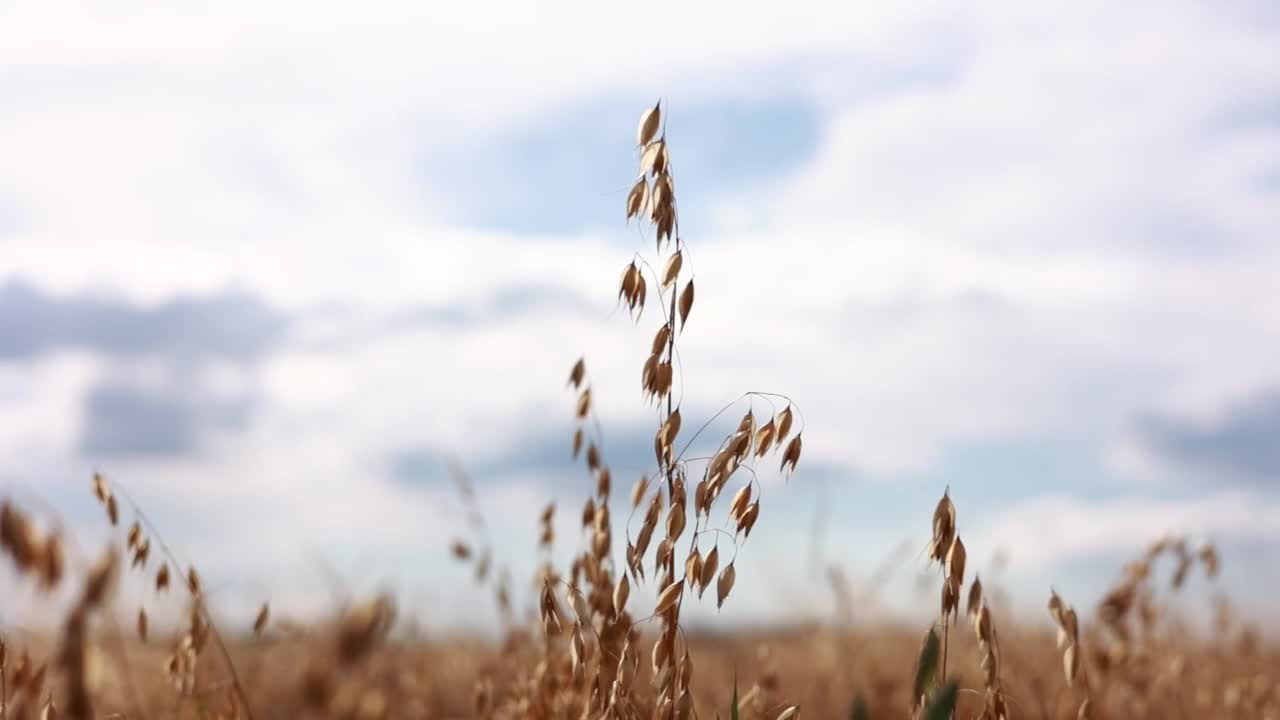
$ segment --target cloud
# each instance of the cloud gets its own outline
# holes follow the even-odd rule
[[[230,397],[221,397],[187,377],[185,381],[144,384],[106,380],[92,388],[85,399],[85,414],[79,448],[83,456],[100,460],[131,455],[179,456],[196,453],[205,435],[212,431],[241,431],[247,427],[255,404],[252,397],[242,394]]]
[[[463,329],[511,321],[523,315],[548,311],[569,313],[581,317],[596,309],[596,305],[576,289],[544,284],[505,284],[486,297],[436,304],[413,305],[394,311],[387,327],[380,328],[382,332],[401,330],[417,326],[440,327]]]
[[[1186,536],[1194,544],[1211,540],[1225,556],[1223,588],[1252,612],[1267,611],[1265,596],[1277,588],[1258,586],[1258,578],[1268,576],[1268,558],[1256,549],[1280,544],[1280,531],[1274,521],[1280,502],[1272,495],[1240,490],[1212,491],[1189,498],[1164,498],[1133,494],[1097,499],[1061,494],[1048,494],[1013,504],[983,518],[980,530],[965,537],[971,557],[984,557],[996,548],[1004,548],[1009,558],[1011,579],[1023,585],[1045,587],[1051,583],[1059,587],[1068,577],[1073,583],[1078,602],[1087,607],[1121,571],[1123,564],[1135,558],[1151,543],[1170,534]],[[1023,607],[1032,607],[1024,598]]]
[[[205,296],[179,296],[155,306],[141,306],[122,299],[88,293],[65,298],[50,295],[23,281],[11,280],[0,287],[0,359],[29,360],[46,353],[62,350],[86,350],[116,357],[161,354],[186,361],[224,358],[251,362],[281,341],[287,326],[287,320],[250,293],[227,292]]]
[[[1267,487],[1280,487],[1280,391],[1267,390],[1229,406],[1215,418],[1204,420],[1157,415],[1149,415],[1139,420],[1138,431],[1147,448],[1166,462],[1176,465],[1186,465],[1199,470],[1215,470],[1225,473],[1227,478],[1255,482]]]

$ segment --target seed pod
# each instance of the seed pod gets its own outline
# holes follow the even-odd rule
[[[723,604],[733,587],[736,577],[736,572],[734,568],[734,563],[730,562],[721,573],[717,585],[717,609],[722,608]]]
[[[947,564],[948,579],[952,580],[956,585],[957,589],[963,584],[963,580],[967,556],[963,542],[957,534],[947,555]]]
[[[972,618],[978,611],[982,602],[983,590],[980,577],[976,576],[971,584],[967,600],[966,614]]]
[[[665,266],[662,284],[664,288],[670,286],[677,278],[682,267],[682,251],[678,250],[670,256]]]
[[[109,548],[93,567],[84,588],[81,603],[83,607],[92,608],[100,606],[113,586],[116,577],[118,566],[118,556]]]
[[[677,504],[672,506],[668,514],[667,525],[667,535],[669,539],[674,540],[679,538],[686,526],[686,519],[683,505]]]
[[[756,431],[754,440],[755,450],[755,454],[757,458],[763,457],[770,449],[775,435],[775,425],[773,419],[771,419]]]
[[[1078,622],[1076,613],[1073,608],[1069,607],[1063,612],[1062,619],[1063,621],[1062,628],[1070,645],[1078,642]]]
[[[639,170],[642,177],[646,174],[651,172],[656,179],[662,180],[666,166],[666,145],[664,140],[657,140],[646,145],[640,157]]]
[[[673,443],[678,435],[681,425],[682,417],[681,419],[680,408],[676,407],[671,414],[663,424],[664,440],[669,445]]]
[[[635,546],[636,566],[641,566],[643,557],[646,552],[651,539],[653,530],[656,525],[645,522],[638,534]]]
[[[672,538],[668,537],[661,540],[655,554],[655,567],[660,570],[665,567],[670,568],[674,571],[674,542]]]
[[[633,486],[631,497],[633,510],[637,509],[642,501],[647,490],[649,480],[647,476],[642,475]]]
[[[627,574],[623,571],[615,587],[613,595],[613,605],[615,617],[620,617],[624,611],[627,602],[629,598],[630,588],[630,583]]]
[[[738,532],[742,532],[748,538],[759,514],[759,500],[749,505],[740,518],[738,524]]]
[[[1048,610],[1057,625],[1060,627],[1062,626],[1062,614],[1065,607],[1061,599],[1054,590],[1051,589],[1051,597],[1048,604]]]
[[[715,546],[703,561],[699,581],[699,597],[701,597],[704,591],[710,586],[718,568],[718,546]]]
[[[591,614],[582,593],[576,587],[570,586],[566,592],[567,596],[580,624],[588,627],[591,623]]]
[[[643,274],[638,274],[637,277],[633,303],[632,305],[633,309],[639,308],[640,312],[636,316],[637,321],[642,313],[644,307],[646,295],[646,281]]]
[[[780,444],[786,440],[792,428],[793,422],[793,411],[789,404],[779,415],[777,419],[776,444]]]
[[[779,467],[780,473],[789,463],[791,467],[791,472],[795,472],[800,457],[802,445],[802,439],[801,435],[797,435],[791,440],[783,454],[783,457]]]
[[[579,389],[582,381],[585,375],[585,359],[580,357],[575,363],[571,371],[569,378],[569,382],[575,389]]]
[[[1218,553],[1214,545],[1207,543],[1202,546],[1199,552],[1199,558],[1204,565],[1206,574],[1211,580],[1218,575],[1220,563]]]
[[[693,280],[689,280],[679,297],[678,306],[681,330],[686,325],[688,316],[692,308],[695,294]]]
[[[157,572],[155,580],[155,587],[157,592],[166,590],[169,585],[169,570],[167,564],[162,564]]]
[[[634,262],[630,262],[624,269],[620,282],[618,297],[626,301],[630,307],[633,303],[636,285],[640,277],[639,271]]]
[[[144,608],[139,608],[137,619],[137,632],[140,640],[144,643],[147,641],[148,633],[148,618]]]
[[[1066,682],[1069,687],[1073,685],[1079,666],[1079,661],[1076,644],[1070,644],[1064,652],[1063,660],[1064,664],[1064,671]]]
[[[61,535],[55,534],[47,538],[45,542],[40,564],[40,586],[46,589],[51,589],[57,586],[62,577],[64,569],[64,550]]]
[[[695,548],[686,559],[685,568],[685,580],[691,587],[695,585],[699,582],[701,577],[702,563],[701,553]]]
[[[993,627],[989,607],[984,603],[978,612],[975,621],[975,632],[981,642],[988,645],[990,644],[993,638]]]
[[[940,612],[943,617],[950,615],[958,605],[959,597],[957,586],[952,578],[946,578],[942,586],[941,593],[941,603]]]
[[[940,562],[944,562],[955,535],[956,527],[955,508],[949,497],[949,493],[944,491],[944,495],[939,501],[935,509],[933,520],[933,540],[930,552],[930,559]]]
[[[708,498],[709,484],[705,478],[700,480],[695,489],[695,499],[694,503],[695,511],[695,515],[704,514],[708,513],[710,508],[707,502]]]
[[[471,556],[471,550],[469,546],[463,542],[456,539],[451,545],[451,551],[455,558],[461,561],[467,561]],[[197,592],[193,588],[192,593]]]
[[[750,504],[751,496],[751,484],[749,483],[734,494],[729,507],[729,516],[736,521],[740,519],[746,508]]]
[[[632,218],[643,214],[649,195],[649,187],[647,181],[642,174],[628,194],[626,202],[626,218],[628,221]]]
[[[659,329],[652,342],[651,349],[651,354],[658,355],[667,348],[671,333],[671,325],[665,322]]]
[[[666,587],[660,594],[654,609],[654,615],[661,615],[671,609],[679,599],[682,593],[683,583],[679,581],[675,581]]]
[[[572,631],[571,638],[571,666],[575,675],[577,675],[582,666],[582,662],[585,656],[585,644],[578,626],[575,625]]]
[[[575,460],[581,452],[583,442],[583,432],[581,428],[577,428],[573,434],[572,447],[572,456]]]
[[[659,102],[652,108],[645,111],[640,120],[637,131],[637,144],[641,146],[647,145],[656,135],[660,125],[661,112]]]

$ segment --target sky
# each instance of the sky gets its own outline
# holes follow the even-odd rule
[[[1219,544],[1225,566],[1217,584],[1191,583],[1189,608],[1224,590],[1247,612],[1270,613],[1280,532],[1280,130],[1280,12],[1269,2],[1063,3],[508,3],[148,2],[0,4],[0,490],[93,547],[110,537],[88,487],[95,469],[127,489],[182,557],[200,567],[219,610],[248,617],[264,598],[285,614],[316,615],[341,597],[393,586],[406,611],[436,630],[486,626],[494,612],[446,549],[468,531],[448,467],[458,457],[471,475],[498,554],[524,600],[535,565],[538,509],[558,502],[558,560],[579,543],[576,516],[593,483],[569,455],[574,399],[564,382],[572,362],[585,355],[619,497],[649,465],[656,412],[641,401],[638,378],[657,313],[634,324],[614,304],[619,272],[637,251],[652,259],[652,239],[622,216],[636,168],[635,126],[641,112],[662,98],[697,303],[680,341],[685,427],[751,390],[786,393],[804,414],[804,455],[793,479],[766,479],[760,521],[738,560],[739,588],[722,614],[709,602],[690,617],[706,624],[827,617],[832,604],[822,568],[832,563],[863,585],[891,560],[879,610],[926,619],[937,591],[921,583],[933,503],[949,487],[974,569],[1008,592],[1015,609],[1039,613],[1051,585],[1081,608],[1091,607],[1125,562],[1166,531]],[[33,589],[4,607],[8,623],[40,614]]]

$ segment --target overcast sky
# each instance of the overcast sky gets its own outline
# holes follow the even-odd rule
[[[902,609],[933,603],[914,594],[934,501],[950,485],[974,569],[991,572],[1025,608],[1040,608],[1050,584],[1084,608],[1142,545],[1166,530],[1213,538],[1224,548],[1224,584],[1244,607],[1266,608],[1277,582],[1261,581],[1280,547],[1280,171],[1280,13],[1268,2],[710,3],[134,3],[0,4],[0,488],[96,543],[104,530],[87,485],[94,468],[123,483],[185,556],[199,563],[224,608],[250,607],[264,596],[299,613],[326,605],[332,572],[354,593],[390,584],[433,625],[483,622],[491,613],[445,550],[463,527],[446,460],[457,454],[471,470],[501,553],[519,581],[533,569],[538,507],[559,500],[562,555],[567,555],[590,480],[568,457],[573,402],[563,383],[572,361],[586,355],[618,487],[625,488],[649,463],[654,414],[640,402],[638,376],[656,313],[634,327],[613,305],[620,268],[652,243],[622,220],[633,173],[636,118],[660,96],[668,102],[667,127],[699,298],[682,341],[686,427],[749,389],[787,393],[806,416],[804,459],[792,482],[767,486],[761,519],[741,558],[733,618],[774,619],[828,607],[818,564],[838,562],[857,580],[907,542],[887,599]]]

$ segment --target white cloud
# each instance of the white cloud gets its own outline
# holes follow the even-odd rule
[[[1136,556],[1147,545],[1168,534],[1189,536],[1194,540],[1280,540],[1280,532],[1273,521],[1280,503],[1245,491],[1221,491],[1205,497],[1156,501],[1149,497],[1133,496],[1108,500],[1095,500],[1066,496],[1044,496],[1002,508],[999,514],[985,519],[982,530],[975,534],[974,546],[989,548],[1008,547],[1012,563],[1022,568],[1046,567],[1081,556],[1120,553]]]

